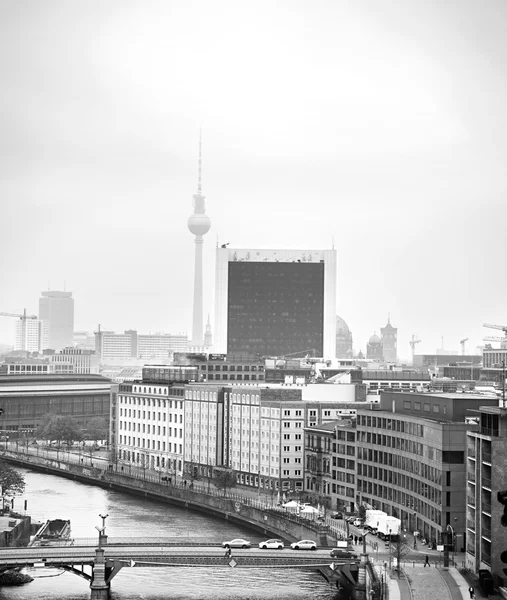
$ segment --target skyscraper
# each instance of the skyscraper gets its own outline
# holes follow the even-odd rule
[[[197,193],[193,197],[193,203],[194,211],[188,220],[188,227],[190,231],[195,237],[195,255],[194,278],[193,315],[192,326],[192,345],[203,345],[203,269],[202,265],[203,241],[203,236],[209,231],[211,224],[210,218],[205,212],[205,198],[201,192],[201,136],[199,142],[198,185]]]
[[[336,250],[273,250],[235,249],[222,247],[216,250],[215,324],[214,351],[218,353],[234,353],[257,354],[264,356],[302,356],[306,354],[334,359],[336,351]]]
[[[60,291],[47,291],[41,293],[41,297],[39,300],[39,319],[48,321],[48,348],[58,351],[66,347],[73,345],[74,321],[74,301],[72,297],[72,292]]]

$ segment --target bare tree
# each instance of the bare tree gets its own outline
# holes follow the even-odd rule
[[[237,482],[237,473],[231,469],[223,468],[213,468],[213,482],[216,487],[224,492],[224,497],[229,489],[236,486]]]
[[[396,541],[389,541],[389,549],[390,555],[392,559],[396,559],[396,567],[399,578],[400,573],[400,569],[403,558],[407,556],[411,551],[409,547],[400,539]]]

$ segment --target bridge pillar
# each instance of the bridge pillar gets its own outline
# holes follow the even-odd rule
[[[109,596],[110,586],[106,581],[104,549],[100,547],[95,550],[96,554],[92,569],[92,581],[90,585],[91,593],[91,600],[108,600]]]
[[[358,579],[355,592],[355,600],[367,600],[366,583],[367,585],[366,570],[366,566],[368,559],[368,555],[364,551],[361,555],[359,567],[358,572]]]

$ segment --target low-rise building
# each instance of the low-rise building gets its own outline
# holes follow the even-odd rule
[[[84,425],[95,417],[102,417],[109,422],[111,387],[111,381],[99,375],[67,375],[40,374],[36,375],[0,375],[0,406],[4,409],[0,419],[0,429],[3,434],[15,438],[24,433],[32,433],[41,423],[43,418],[49,414],[72,416],[79,423]]]

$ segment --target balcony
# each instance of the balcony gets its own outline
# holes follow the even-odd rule
[[[475,496],[469,495],[467,495],[467,504],[471,506],[475,507],[476,502],[475,500]]]

